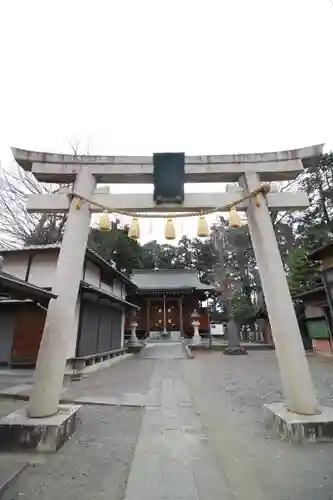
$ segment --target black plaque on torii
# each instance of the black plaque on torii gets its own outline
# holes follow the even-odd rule
[[[185,153],[153,153],[153,162],[154,202],[159,205],[165,203],[170,203],[183,204],[184,202],[185,165]]]

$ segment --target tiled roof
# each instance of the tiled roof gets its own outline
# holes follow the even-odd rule
[[[333,241],[332,241],[327,244],[318,248],[309,254],[309,258],[312,260],[320,260],[327,255],[327,251],[331,251],[332,253]]]
[[[160,270],[133,270],[131,277],[131,279],[138,288],[142,290],[157,290],[184,289],[190,288],[200,290],[213,290],[211,286],[201,283],[196,270],[182,269],[162,269]]]
[[[59,244],[47,244],[43,245],[29,245],[21,247],[9,248],[1,248],[0,246],[0,254],[5,253],[16,252],[20,252],[36,250],[37,250],[60,249],[61,245]]]
[[[316,295],[316,294],[325,293],[325,287],[322,285],[316,287],[297,294],[292,297],[294,299],[307,299],[312,297]]]

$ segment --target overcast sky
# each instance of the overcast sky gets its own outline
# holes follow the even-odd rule
[[[333,147],[332,132],[333,99],[332,95],[333,7],[329,0],[110,0],[4,1],[0,2],[1,81],[0,150],[3,164],[9,164],[8,145],[23,148],[67,152],[69,139],[81,139],[82,151],[98,154],[149,154],[159,151],[183,151],[187,154],[214,154],[271,151],[293,148],[325,142],[328,148]]]

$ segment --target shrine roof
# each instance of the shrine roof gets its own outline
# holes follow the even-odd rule
[[[162,291],[179,290],[178,291],[191,289],[203,291],[212,291],[214,287],[201,283],[196,270],[186,269],[166,269],[152,270],[140,269],[138,270],[133,270],[131,277],[132,282],[137,286],[139,290],[145,290],[149,291],[156,290]]]
[[[314,251],[309,254],[309,259],[314,261],[317,260],[322,260],[333,255],[333,241],[332,241],[328,243],[327,244],[315,249]]]

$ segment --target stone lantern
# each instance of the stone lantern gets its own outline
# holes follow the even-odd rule
[[[196,309],[195,308],[191,314],[192,324],[194,332],[194,336],[193,334],[191,345],[200,345],[201,343],[201,338],[199,333],[200,321],[200,314],[198,313]]]
[[[129,313],[129,324],[131,331],[130,340],[129,338],[128,347],[128,352],[140,352],[142,346],[138,339],[136,334],[136,330],[138,326],[138,322],[136,316],[136,312],[132,309]]]

